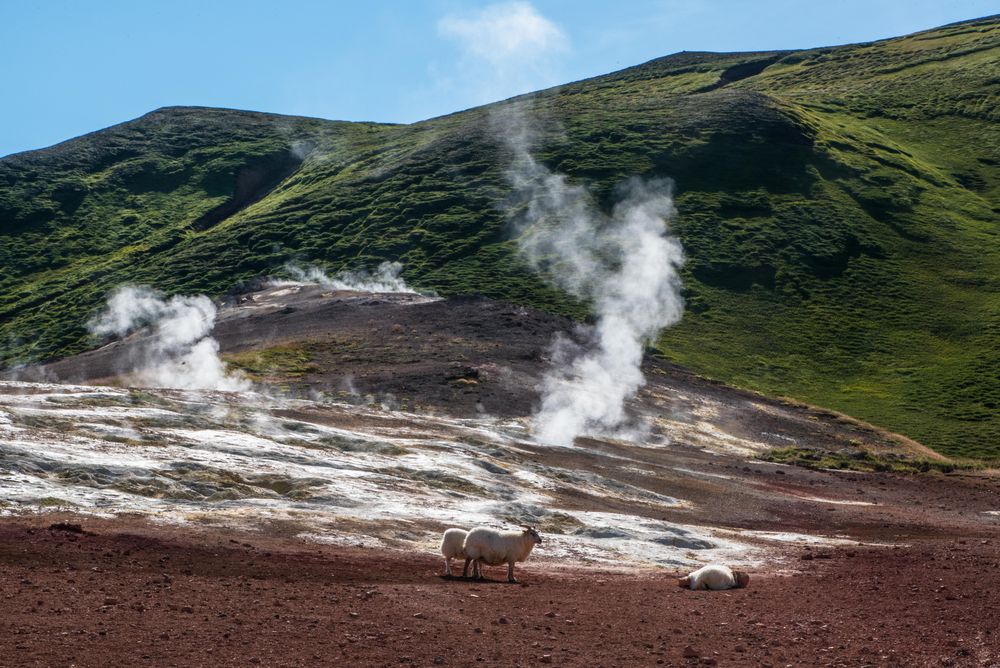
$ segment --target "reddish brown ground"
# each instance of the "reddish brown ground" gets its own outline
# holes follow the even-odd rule
[[[648,570],[601,571],[545,559],[544,547],[519,572],[524,585],[444,580],[435,555],[311,545],[274,529],[250,535],[152,524],[136,519],[103,520],[46,516],[0,519],[0,666],[446,665],[451,666],[560,664],[586,666],[678,665],[793,666],[1000,666],[1000,515],[1000,480],[993,474],[862,475],[844,471],[811,471],[746,460],[732,453],[708,452],[681,429],[668,448],[640,448],[583,439],[575,450],[521,446],[509,459],[592,473],[689,502],[669,509],[589,493],[570,484],[550,491],[555,508],[623,513],[709,527],[844,536],[884,546],[810,550],[790,545],[755,572],[749,590],[692,593],[675,587],[672,572]],[[280,343],[308,350],[315,369],[295,382],[313,389],[337,390],[349,377],[361,393],[388,393],[412,406],[435,407],[457,414],[527,415],[536,399],[535,389],[554,332],[570,328],[566,320],[489,300],[465,299],[410,304],[398,297],[329,295],[311,288],[280,304],[224,313],[214,331],[224,351],[237,353]],[[705,419],[727,434],[770,446],[849,452],[860,443],[881,452],[926,454],[917,445],[828,411],[759,396],[706,380],[658,360],[646,360],[648,383],[632,409],[689,426]],[[91,381],[120,372],[116,365],[140,339],[133,339],[42,368],[39,375]],[[297,416],[341,426],[364,418],[330,408]],[[88,534],[48,529],[58,519],[82,522]]]
[[[914,540],[907,547],[813,549],[814,559],[801,559],[802,548],[790,548],[782,569],[796,574],[757,572],[749,589],[726,592],[691,592],[676,588],[669,572],[576,570],[529,562],[519,570],[523,584],[477,583],[440,578],[440,561],[432,555],[312,545],[281,537],[166,527],[135,521],[38,516],[0,520],[1,664],[50,666],[385,665],[531,665],[539,663],[597,666],[674,665],[814,666],[819,665],[999,665],[1000,651],[1000,536],[995,532]],[[47,528],[56,518],[82,522],[91,533],[79,534]]]

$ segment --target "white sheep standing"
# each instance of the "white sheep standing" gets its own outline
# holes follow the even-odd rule
[[[452,576],[451,561],[455,558],[465,558],[465,554],[463,548],[468,532],[465,530],[457,528],[451,528],[444,531],[440,549],[445,559],[446,573],[447,576]]]
[[[500,531],[485,527],[477,527],[469,531],[464,543],[465,563],[463,569],[463,577],[467,577],[469,563],[473,563],[473,575],[477,580],[482,578],[481,565],[499,565],[504,563],[508,564],[508,582],[517,583],[513,573],[515,563],[525,561],[536,544],[540,544],[542,540],[535,528],[524,526],[522,531]]]

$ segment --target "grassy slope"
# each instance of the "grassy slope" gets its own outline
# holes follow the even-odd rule
[[[615,183],[632,174],[672,176],[677,182],[680,217],[675,224],[687,251],[687,318],[660,341],[665,354],[710,376],[836,408],[903,433],[951,455],[996,456],[1000,448],[1000,140],[1000,18],[991,18],[883,42],[791,53],[719,54],[684,53],[533,96],[532,112],[540,127],[536,151],[549,166],[590,184],[599,203],[608,205]],[[515,253],[501,206],[510,192],[504,178],[506,155],[490,106],[408,126],[342,123],[211,109],[168,109],[61,145],[0,160],[0,359],[8,363],[76,352],[89,345],[82,324],[111,287],[125,281],[148,282],[170,292],[197,291],[220,294],[240,282],[277,271],[288,259],[318,263],[334,271],[399,258],[412,282],[447,293],[476,292],[581,316],[584,310],[528,271]]]

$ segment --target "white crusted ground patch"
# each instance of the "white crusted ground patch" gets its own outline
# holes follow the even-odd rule
[[[878,505],[877,503],[864,501],[852,500],[832,499],[814,496],[802,496],[793,494],[792,497],[803,500],[822,503],[836,505],[865,506],[873,506]]]
[[[10,413],[6,411],[0,410],[0,432],[12,432],[21,431],[20,427],[15,426],[13,419]]]
[[[719,414],[719,407],[713,402],[702,400],[675,419],[661,416],[653,418],[655,425],[665,436],[668,441],[688,443],[712,452],[726,452],[742,456],[754,456],[771,448],[765,441],[751,440],[731,434],[719,428],[713,421]]]
[[[251,392],[238,393],[165,390],[132,391],[113,388],[0,382],[0,480],[6,512],[67,508],[95,514],[140,513],[160,521],[257,528],[290,521],[305,538],[352,545],[411,545],[416,549],[432,548],[437,535],[426,527],[536,524],[546,538],[534,559],[659,566],[678,566],[719,559],[753,563],[762,540],[782,540],[755,534],[752,546],[737,533],[674,523],[622,512],[590,512],[561,504],[568,491],[650,515],[686,507],[688,501],[640,487],[656,473],[628,457],[591,452],[589,456],[606,457],[605,468],[579,470],[540,463],[523,420],[457,419],[350,405],[278,398]],[[717,450],[743,447],[732,436],[714,433],[707,422],[695,430]],[[629,484],[614,478],[613,472],[628,468]]]
[[[730,541],[717,538],[707,529],[615,513],[572,511],[567,513],[582,525],[566,534],[553,536],[548,542],[546,552],[554,557],[570,557],[598,562],[626,561],[649,565],[668,566],[683,565],[731,556],[735,545]]]
[[[741,530],[737,531],[721,531],[734,537],[750,537],[778,543],[793,543],[812,546],[854,546],[867,544],[860,541],[840,536],[821,536],[789,532],[782,532],[751,530]]]

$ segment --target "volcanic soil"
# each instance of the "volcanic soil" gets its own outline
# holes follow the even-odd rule
[[[308,544],[273,533],[245,534],[161,526],[136,519],[103,520],[53,515],[0,521],[0,580],[4,610],[0,627],[0,663],[7,665],[69,666],[369,665],[524,666],[541,664],[593,666],[694,665],[786,666],[941,665],[995,666],[1000,658],[1000,589],[992,585],[1000,575],[997,531],[919,539],[894,547],[794,548],[787,567],[755,571],[750,588],[725,592],[693,592],[677,588],[671,572],[591,569],[529,563],[519,566],[520,585],[502,583],[503,569],[493,569],[483,583],[441,577],[441,561],[434,556]]]
[[[318,285],[275,286],[233,297],[220,312],[212,333],[225,360],[247,363],[258,355],[255,380],[290,392],[313,396],[372,398],[386,405],[457,416],[524,417],[539,406],[539,380],[553,363],[552,343],[558,335],[575,342],[586,342],[587,332],[572,320],[529,308],[476,296],[437,299],[409,293],[371,293],[331,290]],[[852,448],[861,440],[874,449],[932,458],[938,455],[914,442],[831,411],[741,390],[700,376],[656,356],[648,355],[642,365],[647,383],[629,407],[631,414],[652,420],[654,433],[663,419],[689,423],[704,420],[704,407],[709,407],[709,421],[732,436],[770,447],[796,446],[826,450]],[[127,384],[129,372],[143,359],[147,338],[142,330],[122,341],[113,341],[93,351],[0,377],[94,384]],[[286,355],[295,356],[295,366],[280,359]]]

